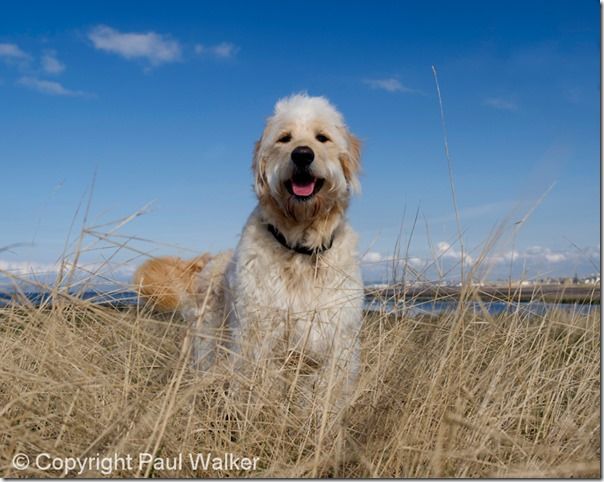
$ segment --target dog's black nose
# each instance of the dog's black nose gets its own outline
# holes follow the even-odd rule
[[[310,147],[306,146],[298,146],[293,150],[291,154],[291,158],[294,163],[297,167],[302,168],[306,167],[312,163],[314,159],[314,152]]]

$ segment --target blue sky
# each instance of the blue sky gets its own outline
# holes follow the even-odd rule
[[[118,231],[157,242],[131,245],[154,253],[187,254],[169,244],[196,251],[216,251],[236,245],[240,229],[254,204],[250,175],[251,149],[278,98],[300,91],[326,96],[343,112],[351,129],[364,141],[362,195],[355,199],[348,216],[360,235],[360,246],[368,264],[387,262],[394,252],[400,227],[405,248],[418,210],[421,216],[408,247],[417,266],[436,255],[453,262],[460,257],[432,65],[438,68],[465,247],[475,259],[492,229],[509,215],[510,224],[492,253],[495,277],[510,269],[503,260],[514,259],[532,275],[591,273],[599,262],[599,3],[592,1],[484,2],[170,2],[4,2],[0,19],[0,159],[4,181],[0,199],[4,207],[0,246],[25,243],[0,253],[0,268],[52,264],[61,253],[75,213],[96,172],[89,223],[98,224],[126,216],[153,200],[151,210]],[[547,195],[514,236],[514,224],[550,189]]]

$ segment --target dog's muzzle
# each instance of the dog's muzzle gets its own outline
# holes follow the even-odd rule
[[[322,187],[324,180],[316,177],[312,174],[311,165],[314,160],[314,152],[309,146],[298,146],[291,152],[291,159],[294,165],[294,170],[291,179],[285,182],[285,186],[288,192],[294,196],[298,200],[305,201],[311,199]]]

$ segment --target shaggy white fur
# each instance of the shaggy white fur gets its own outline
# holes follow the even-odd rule
[[[311,375],[313,389],[327,391],[341,403],[348,398],[357,376],[360,362],[359,333],[361,322],[363,293],[361,276],[356,250],[357,238],[344,217],[351,193],[358,189],[358,179],[360,147],[358,140],[348,132],[340,113],[325,98],[295,95],[278,102],[256,147],[254,159],[255,188],[259,202],[243,229],[240,241],[234,252],[226,252],[215,257],[196,274],[190,291],[179,295],[179,310],[195,326],[194,359],[201,370],[210,369],[216,362],[216,356],[224,352],[239,373],[260,365],[277,373],[293,360]],[[313,150],[314,158],[308,167],[301,170],[294,160],[293,150],[300,147]],[[294,184],[306,189],[315,188],[311,196],[297,196],[291,191]],[[282,237],[281,241],[268,227],[272,226]],[[144,272],[137,278],[144,285]]]

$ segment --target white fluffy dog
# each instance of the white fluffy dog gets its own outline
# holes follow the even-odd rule
[[[328,388],[338,399],[345,399],[357,377],[360,360],[359,335],[362,312],[362,282],[356,250],[356,236],[344,218],[351,194],[359,190],[360,143],[348,130],[341,115],[325,98],[295,95],[278,102],[255,149],[253,167],[258,203],[244,227],[236,250],[213,256],[206,254],[188,262],[177,258],[154,258],[142,265],[134,277],[140,293],[162,310],[178,310],[196,327],[193,354],[196,364],[203,370],[209,369],[221,354],[227,354],[236,370],[243,371],[248,367],[262,365],[278,372],[294,362],[301,371],[314,374],[313,389]]]

